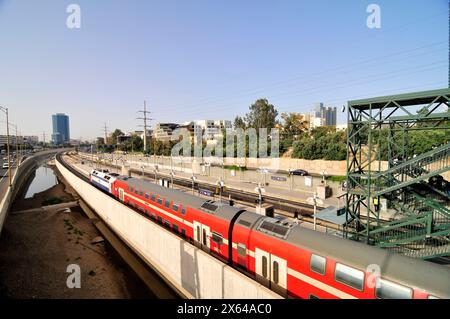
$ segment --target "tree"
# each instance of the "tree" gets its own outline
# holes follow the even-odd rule
[[[299,138],[308,128],[308,122],[304,120],[303,116],[298,113],[293,112],[291,113],[281,113],[281,117],[283,121],[282,126],[282,133],[283,137],[291,138],[295,140]]]
[[[138,152],[143,150],[143,140],[137,135],[133,134],[130,139],[128,139],[125,143],[125,148],[129,151],[131,151]]]
[[[97,139],[96,144],[97,148],[102,148],[104,146],[105,142],[103,137],[97,137]]]
[[[108,139],[107,144],[114,145],[118,144],[117,143],[117,137],[125,135],[120,129],[115,129],[115,130]]]
[[[274,128],[277,123],[276,119],[278,112],[273,105],[269,103],[267,99],[259,99],[249,107],[250,112],[245,115],[245,120],[247,127],[256,128],[254,129],[265,128],[270,129]]]
[[[234,129],[236,129],[240,128],[245,130],[246,128],[246,124],[243,118],[239,116],[236,116],[235,120],[234,121]]]

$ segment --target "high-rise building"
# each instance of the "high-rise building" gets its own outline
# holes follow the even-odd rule
[[[310,123],[312,128],[323,126],[335,126],[337,121],[336,119],[337,117],[337,111],[336,107],[324,107],[323,103],[316,103],[314,106],[313,111],[311,115],[311,119]]]
[[[52,136],[52,140],[55,145],[59,145],[67,143],[69,143],[70,139],[69,118],[68,116],[62,113],[58,113],[52,116],[53,132]]]

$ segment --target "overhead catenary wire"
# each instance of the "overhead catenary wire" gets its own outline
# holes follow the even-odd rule
[[[278,87],[283,87],[283,84],[293,83],[289,85],[297,85],[293,81],[301,80],[300,83],[308,82],[309,83],[315,79],[316,77],[318,81],[323,79],[323,75],[331,73],[331,77],[335,71],[343,70],[347,70],[346,73],[340,72],[338,74],[346,74],[350,73],[354,70],[358,70],[357,66],[362,65],[366,68],[371,65],[376,66],[378,62],[382,61],[386,58],[398,56],[399,58],[387,63],[393,63],[399,61],[404,61],[409,58],[428,54],[439,51],[439,49],[418,54],[405,56],[401,54],[415,52],[426,48],[430,48],[447,44],[446,40],[433,43],[412,49],[400,51],[387,55],[355,62],[343,65],[319,72],[309,73],[300,75],[288,80],[279,81],[245,90],[240,90],[238,94],[234,95],[229,95],[231,94],[206,99],[202,102],[192,103],[174,106],[164,106],[164,111],[182,108],[189,108],[191,109],[196,106],[199,106],[203,108],[205,103],[210,103],[220,101],[236,99],[258,93],[260,91],[268,88],[272,89]]]
[[[293,92],[285,92],[277,94],[267,95],[265,96],[271,99],[279,97],[293,97],[306,94],[305,93],[311,94],[309,93],[319,92],[323,90],[331,91],[344,88],[352,88],[356,86],[391,78],[419,73],[429,70],[435,69],[442,68],[442,64],[446,64],[446,60],[442,60],[431,63],[429,63],[413,68],[406,68],[385,73],[379,74],[370,74],[362,79],[356,79],[345,83],[341,85],[331,84],[322,85],[306,88],[308,89],[297,90]],[[214,113],[218,110],[224,110],[229,109],[229,103],[226,105],[221,107],[217,106],[214,109]],[[188,108],[192,111],[201,110],[205,109],[203,105],[196,107],[192,107]]]

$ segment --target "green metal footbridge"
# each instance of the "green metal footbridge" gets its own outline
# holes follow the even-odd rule
[[[450,177],[450,89],[443,89],[359,100],[348,101],[347,173],[348,191],[346,196],[347,220],[352,220],[344,227],[344,235],[348,238],[361,241],[413,257],[427,259],[445,256],[450,256],[450,190],[448,181]],[[418,138],[422,144],[420,154],[416,154]],[[429,138],[437,134],[439,138]]]

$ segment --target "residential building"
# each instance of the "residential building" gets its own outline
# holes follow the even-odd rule
[[[157,123],[152,133],[153,133],[153,137],[157,140],[164,142],[169,142],[171,139],[172,133],[175,129],[179,127],[179,125],[175,123]]]

